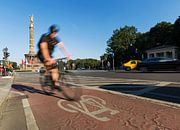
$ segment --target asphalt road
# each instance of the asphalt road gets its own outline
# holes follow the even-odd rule
[[[134,71],[134,72],[130,71],[128,72],[124,71],[116,72],[98,71],[94,71],[82,70],[80,71],[75,71],[76,75],[81,76],[88,77],[85,79],[89,79],[89,81],[84,80],[83,79],[81,84],[83,84],[87,86],[97,87],[108,90],[136,95],[143,97],[147,97],[147,98],[170,102],[179,104],[180,102],[180,73],[174,72],[164,72],[144,73],[138,72]],[[122,83],[115,82],[118,81],[122,80]],[[90,75],[91,79],[88,78]],[[103,81],[100,80],[103,78]]]
[[[147,80],[152,80],[161,81],[176,82],[180,82],[180,72],[151,72],[145,73],[134,71],[128,71],[130,72],[124,71],[120,71],[110,72],[104,71],[104,72],[102,71],[100,72],[84,70],[79,70],[81,71],[76,71],[76,72],[78,75],[87,76],[101,77],[112,78],[121,78],[130,79]]]
[[[179,104],[180,102],[180,83],[179,76],[180,78],[180,73],[149,73],[129,72],[115,72],[97,71],[82,70],[78,71],[75,71],[75,77],[71,77],[72,82],[78,85],[94,87],[96,88],[97,87],[105,90],[109,90],[117,92],[127,93],[129,94],[136,95],[149,98],[151,99],[155,99]],[[25,82],[35,84],[39,83],[38,74],[39,73],[30,73],[32,74],[26,73],[19,73],[19,77],[24,76],[22,77],[29,79]],[[16,81],[23,82],[24,82],[22,78],[16,77]]]

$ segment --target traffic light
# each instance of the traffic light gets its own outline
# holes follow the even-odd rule
[[[4,54],[3,59],[7,59],[10,55],[10,53],[8,52],[4,52]]]
[[[6,52],[6,57],[7,59],[10,55],[10,53],[8,52]]]
[[[3,55],[3,59],[6,59],[6,52],[4,52]]]
[[[10,55],[9,51],[8,53],[8,48],[6,47],[7,48],[3,48],[3,59],[6,60],[7,60],[7,59]]]

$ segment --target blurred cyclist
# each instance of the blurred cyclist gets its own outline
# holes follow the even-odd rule
[[[58,25],[51,25],[49,28],[49,32],[45,34],[42,35],[38,43],[38,47],[39,49],[37,55],[40,60],[44,65],[46,67],[46,71],[45,75],[47,75],[49,71],[51,74],[51,76],[54,83],[54,85],[58,85],[57,82],[58,84],[58,79],[59,75],[58,70],[56,63],[56,61],[57,60],[53,59],[52,53],[53,54],[55,46],[57,45],[62,51],[69,61],[70,57],[70,55],[66,50],[64,47],[64,45],[61,40],[57,39],[57,37],[56,36],[59,30],[57,26]]]

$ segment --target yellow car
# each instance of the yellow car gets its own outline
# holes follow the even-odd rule
[[[131,60],[123,64],[123,68],[128,71],[136,69],[138,63],[142,61],[139,60]]]

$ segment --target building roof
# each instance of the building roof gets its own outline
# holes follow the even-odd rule
[[[172,48],[170,49],[174,48],[172,49],[178,49],[179,47],[171,45],[161,45],[163,46],[159,46],[146,50],[147,51],[152,51],[166,48]]]

